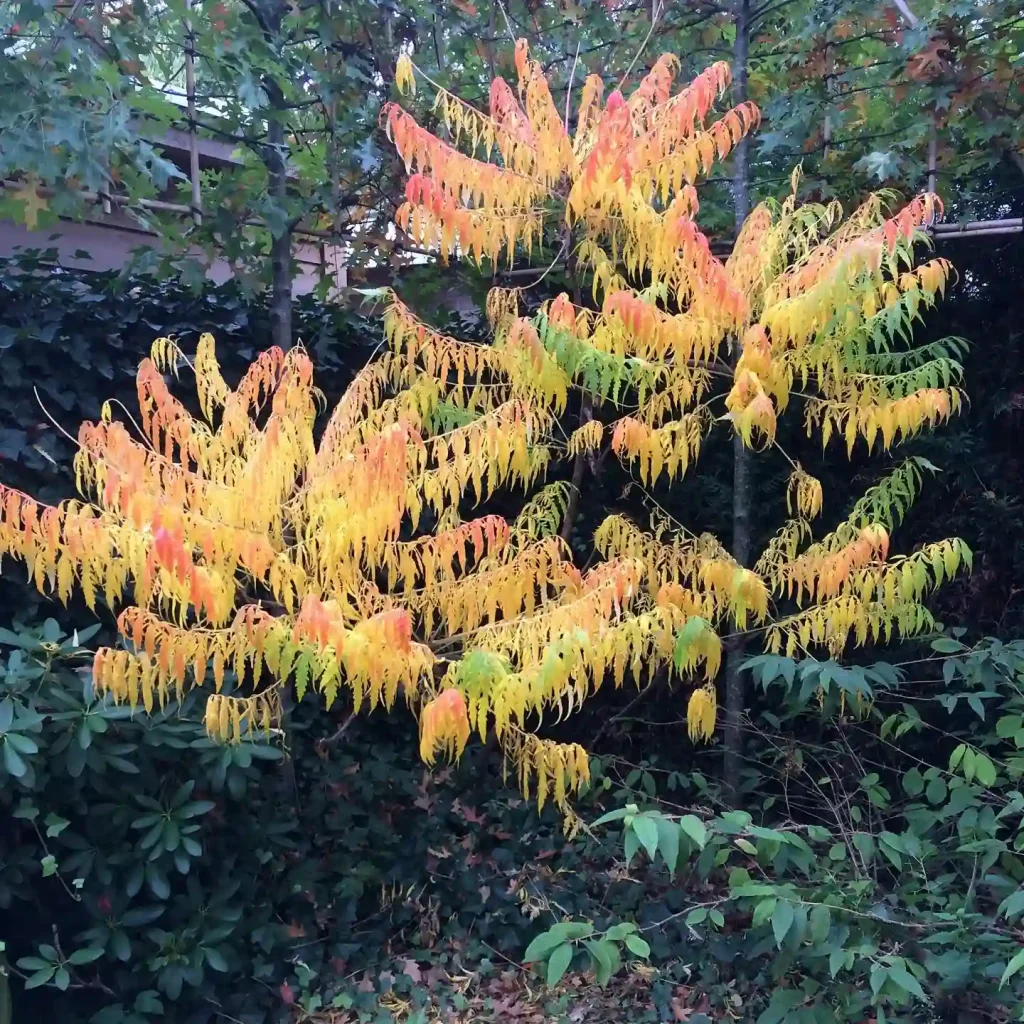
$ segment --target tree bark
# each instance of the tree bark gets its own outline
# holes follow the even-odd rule
[[[292,346],[292,226],[286,217],[273,232],[270,252],[272,276],[270,306],[271,339],[273,344],[286,350]],[[287,153],[285,145],[285,131],[282,107],[285,99],[275,83],[267,83],[266,89],[272,110],[269,118],[265,161],[268,173],[269,192],[281,215],[285,217],[287,197]]]
[[[745,681],[740,669],[746,655],[745,637],[737,634],[726,642],[725,674],[724,756],[723,773],[726,790],[734,804],[738,804],[743,748],[742,720],[746,704]],[[741,566],[748,566],[751,553],[751,529],[752,465],[749,451],[736,433],[733,440],[732,555]],[[735,0],[734,15],[736,33],[733,56],[733,97],[736,104],[746,102],[750,30],[750,0]],[[750,211],[749,163],[749,139],[745,136],[735,147],[733,187],[735,225],[737,237]]]
[[[277,208],[280,217],[271,231],[271,293],[269,306],[272,343],[286,350],[292,346],[292,240],[294,224],[287,216],[287,147],[285,141],[287,106],[282,89],[272,77],[266,74],[261,81],[269,103],[266,144],[263,148],[263,160],[268,172],[268,192]],[[280,45],[282,21],[288,5],[283,0],[258,0],[247,5],[257,19],[269,46]]]
[[[570,486],[570,493],[560,536],[566,543],[571,545],[571,536],[578,514],[581,492],[587,464],[587,453],[580,451],[575,458]],[[579,419],[579,426],[583,426],[593,418],[593,402],[590,395],[584,394],[582,401]]]
[[[578,514],[583,482],[587,464],[587,453],[580,451],[575,458],[567,507],[560,535],[565,542],[571,546],[571,536]],[[567,252],[567,271],[574,305],[578,307],[582,306],[582,291],[579,280],[575,250],[575,239],[568,229],[562,243]],[[584,392],[582,400],[578,426],[583,426],[593,418],[594,403],[591,395]]]

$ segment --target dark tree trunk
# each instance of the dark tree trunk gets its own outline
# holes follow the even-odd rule
[[[272,234],[270,255],[272,276],[270,306],[271,339],[274,344],[286,350],[292,345],[292,227],[290,221],[283,219]],[[287,194],[287,156],[283,110],[284,98],[276,83],[267,83],[266,88],[273,110],[268,120],[266,156],[270,194],[281,215],[285,217]]]
[[[725,655],[724,778],[727,791],[734,802],[738,802],[739,783],[742,764],[743,744],[742,722],[746,703],[745,683],[740,668],[746,656],[745,637],[738,635],[727,641]],[[749,566],[751,552],[751,530],[752,464],[749,452],[738,435],[734,435],[733,444],[732,555],[742,566]],[[736,31],[733,58],[733,97],[736,104],[746,102],[750,28],[750,0],[735,0],[734,13]],[[735,147],[733,187],[735,224],[737,236],[748,215],[750,207],[749,168],[749,141],[746,136]]]

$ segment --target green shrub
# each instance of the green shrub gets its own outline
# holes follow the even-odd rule
[[[746,774],[746,811],[724,808],[715,789],[700,772],[660,772],[653,762],[636,767],[613,795],[620,805],[593,822],[599,833],[614,824],[632,885],[609,893],[604,903],[628,921],[624,926],[613,914],[556,926],[534,939],[527,958],[543,964],[551,981],[572,965],[589,968],[604,982],[628,954],[660,963],[685,957],[694,988],[739,1019],[765,1024],[824,1024],[836,1021],[1024,1019],[1024,951],[1020,920],[1024,912],[1024,794],[1024,642],[987,641],[970,650],[949,636],[933,641],[934,656],[904,669],[883,663],[863,668],[761,655],[747,663],[758,684],[784,705],[752,722],[751,765]]]

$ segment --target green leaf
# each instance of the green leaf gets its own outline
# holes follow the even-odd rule
[[[925,791],[925,795],[929,802],[936,805],[945,801],[947,794],[947,788],[943,779],[939,778],[934,778],[928,784]]]
[[[676,824],[667,818],[659,817],[656,822],[658,847],[664,860],[670,876],[674,875],[678,860],[680,841],[680,831]]]
[[[772,927],[776,942],[780,949],[793,923],[795,914],[793,904],[787,900],[778,902],[772,914]]]
[[[46,826],[46,837],[53,838],[58,836],[70,825],[69,821],[54,814],[48,814],[44,820]]]
[[[42,869],[42,877],[49,877],[56,874],[58,866],[54,855],[47,855],[42,858],[40,862]]]
[[[707,839],[707,830],[703,822],[696,815],[688,814],[682,817],[679,823],[681,831],[687,835],[701,850],[705,847]]]
[[[54,985],[61,991],[66,991],[70,983],[70,973],[63,967],[58,967],[54,974],[53,981]]]
[[[776,898],[772,897],[758,902],[755,906],[751,921],[752,927],[757,928],[762,926],[769,921],[773,913],[778,902]]]
[[[653,861],[658,848],[658,829],[655,818],[639,814],[634,817],[631,827],[646,850]]]
[[[89,947],[73,951],[68,958],[68,962],[75,965],[82,965],[90,963],[94,961],[103,955],[103,949],[100,947]]]
[[[1024,888],[1021,888],[1004,899],[998,908],[998,912],[1005,917],[1010,918],[1018,915],[1024,912]]]
[[[3,755],[4,767],[10,775],[16,778],[22,778],[28,772],[28,767],[25,761],[15,750],[9,742],[10,734],[4,738],[3,745]]]
[[[1008,739],[1014,737],[1017,732],[1024,726],[1024,716],[1018,715],[1009,715],[999,718],[996,724],[996,732],[999,737],[1003,739]]]
[[[624,808],[618,808],[602,815],[592,823],[591,828],[612,822],[622,820],[629,812]]]
[[[917,767],[913,767],[903,775],[902,783],[904,791],[910,796],[915,797],[920,795],[924,790],[924,782],[922,774]]]
[[[6,742],[12,746],[20,753],[30,755],[38,752],[39,748],[37,743],[32,738],[17,732],[8,732],[5,738]]]
[[[160,905],[150,905],[130,909],[121,916],[120,923],[125,927],[138,927],[153,922],[163,914],[165,908]]]
[[[990,758],[984,753],[977,752],[975,759],[975,777],[979,783],[987,788],[991,787],[995,784],[997,776],[996,767]]]
[[[649,957],[650,953],[650,946],[640,935],[632,934],[625,937],[625,946],[635,955],[645,959]]]
[[[1024,966],[1024,949],[1021,949],[1009,962],[1000,979],[1000,987],[1002,987],[1008,980],[1019,972]]]
[[[206,960],[209,964],[211,968],[219,972],[223,973],[228,971],[228,964],[219,950],[213,947],[203,947],[203,952]]]
[[[14,714],[14,702],[9,698],[5,698],[0,703],[0,734],[5,734],[9,729],[12,723]]]
[[[699,924],[706,920],[708,916],[708,909],[704,907],[698,907],[690,911],[685,919],[687,924],[691,926]]]
[[[809,917],[809,927],[811,943],[818,944],[824,942],[829,936],[831,928],[831,918],[830,909],[823,905],[817,905],[811,909]]]
[[[215,807],[215,801],[205,800],[187,803],[176,812],[176,817],[183,818],[190,818],[203,815]]]
[[[624,854],[626,865],[630,864],[640,846],[640,841],[636,832],[631,827],[625,830],[623,840]]]
[[[553,950],[547,964],[546,982],[549,987],[556,985],[570,965],[573,955],[573,946],[569,943],[563,943]]]
[[[889,971],[889,980],[894,982],[906,991],[923,1001],[926,997],[918,980],[903,966],[896,964],[891,967]]]
[[[17,960],[16,964],[21,970],[34,972],[45,969],[53,965],[49,961],[36,957],[24,957]]]
[[[33,989],[48,983],[54,975],[57,969],[56,965],[52,965],[39,970],[26,979],[25,984],[25,989]]]
[[[841,968],[845,967],[848,957],[847,950],[840,948],[835,948],[830,952],[829,959],[829,973],[833,979]]]
[[[564,935],[560,933],[554,933],[552,929],[535,937],[528,946],[523,958],[524,962],[530,963],[545,960],[550,953],[564,941]]]
[[[589,941],[584,944],[592,956],[596,982],[602,987],[606,986],[608,982],[621,963],[617,948],[612,942],[602,939]]]
[[[792,1011],[804,1002],[806,997],[803,992],[797,989],[778,989],[773,993],[770,1003],[757,1019],[756,1024],[781,1024],[788,1019]]]

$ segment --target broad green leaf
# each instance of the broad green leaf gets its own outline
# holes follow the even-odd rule
[[[1017,732],[1024,726],[1024,716],[1014,714],[1005,716],[998,719],[996,725],[996,732],[999,737],[1003,739],[1008,739],[1014,737]]]
[[[762,900],[757,903],[752,914],[752,927],[760,927],[770,920],[778,901],[774,897]]]
[[[987,788],[991,787],[996,783],[997,774],[996,767],[990,758],[982,752],[978,752],[975,757],[975,777],[979,783]]]
[[[656,822],[657,828],[657,843],[659,849],[671,877],[675,872],[678,860],[680,841],[680,830],[674,822],[664,817],[659,817]]]
[[[16,778],[20,778],[24,777],[28,770],[28,766],[22,757],[13,747],[10,743],[10,733],[2,740],[4,767],[10,775]]]
[[[1000,979],[1000,987],[1006,984],[1008,980],[1019,972],[1024,966],[1024,949],[1021,949],[1009,962]]]
[[[999,913],[1008,918],[1014,917],[1024,912],[1024,887],[1013,893],[1002,901],[999,907]]]
[[[48,983],[54,975],[57,969],[56,965],[51,965],[32,974],[25,982],[25,989],[31,989],[36,988]]]
[[[12,723],[14,714],[14,702],[9,698],[5,698],[0,703],[0,735],[7,733]]]
[[[556,985],[568,968],[572,960],[574,949],[570,943],[563,943],[555,948],[548,959],[546,977],[546,982],[549,987]]]
[[[604,939],[585,942],[585,946],[592,956],[596,982],[602,987],[606,986],[609,980],[619,967],[621,960],[616,945]]]
[[[602,815],[592,823],[591,827],[595,827],[616,821],[622,820],[629,812],[624,808],[618,808]]]
[[[658,850],[658,828],[654,818],[641,814],[635,816],[631,824],[632,829],[652,860]]]
[[[802,1004],[806,997],[802,990],[789,988],[791,989],[776,989],[772,996],[768,1006],[757,1018],[756,1024],[782,1024],[790,1018],[792,1011]]]
[[[630,934],[625,939],[625,946],[635,955],[645,959],[649,957],[650,953],[650,946],[642,937],[636,934]]]
[[[771,917],[773,933],[777,944],[780,948],[794,921],[794,906],[789,900],[782,900],[777,903]]]
[[[921,1000],[925,1000],[925,994],[918,980],[904,967],[897,964],[895,964],[889,970],[889,980],[909,992],[917,998]]]
[[[834,979],[839,970],[846,966],[850,955],[847,950],[840,948],[836,948],[831,951],[829,957],[829,968],[830,976]]]
[[[68,958],[68,962],[77,965],[89,964],[103,955],[103,949],[100,947],[89,947],[72,952]]]
[[[524,962],[538,962],[543,960],[558,946],[564,942],[564,935],[549,930],[535,937],[528,946],[523,957]]]
[[[915,766],[905,773],[902,780],[903,790],[910,796],[915,797],[920,795],[924,790],[924,781],[919,769]]]
[[[691,814],[687,814],[682,817],[679,823],[681,831],[687,835],[701,850],[705,847],[707,839],[707,829],[702,820]]]
[[[831,918],[830,909],[823,905],[817,905],[812,908],[809,915],[809,929],[811,941],[816,944],[824,942],[828,938],[831,928]]]

